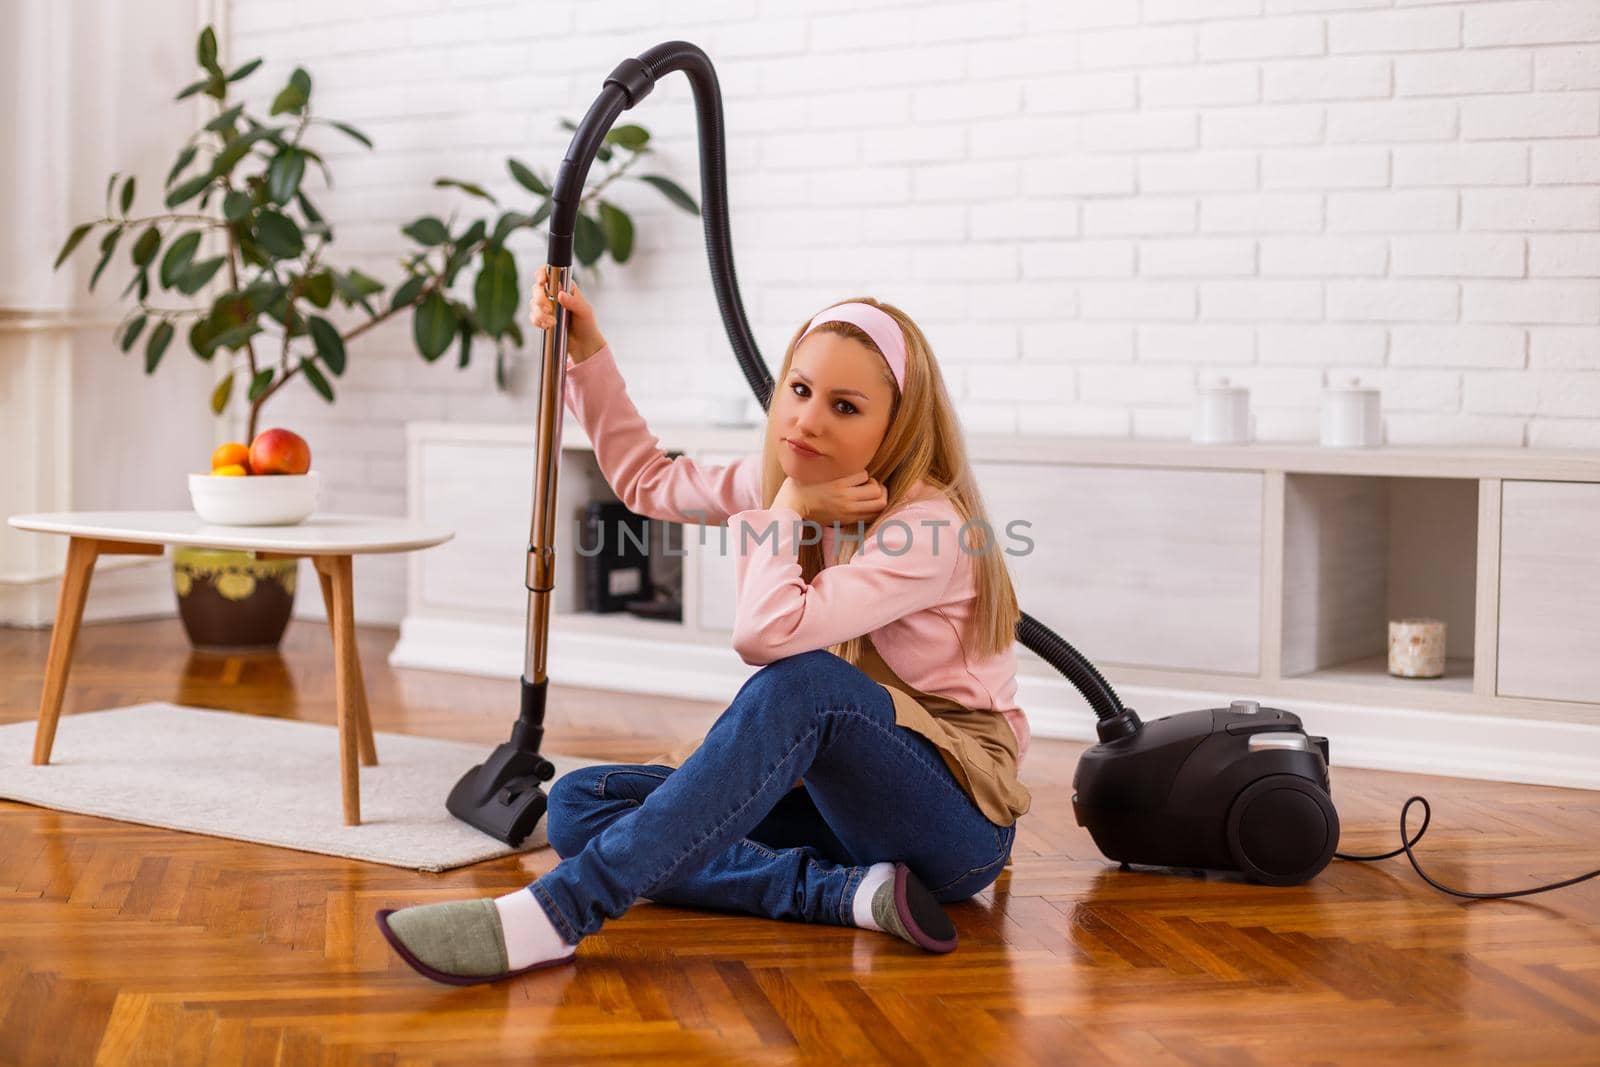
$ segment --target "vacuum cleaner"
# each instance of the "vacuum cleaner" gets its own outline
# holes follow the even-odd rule
[[[1296,715],[1247,700],[1142,722],[1084,656],[1036,619],[1023,612],[1017,627],[1018,640],[1063,674],[1083,694],[1097,715],[1099,742],[1081,755],[1074,780],[1074,813],[1106,857],[1123,863],[1236,871],[1267,885],[1288,885],[1311,879],[1327,865],[1337,845],[1340,825],[1330,797],[1328,740],[1307,735]],[[555,568],[556,499],[569,324],[556,293],[569,290],[575,221],[588,170],[618,115],[642,102],[661,78],[680,69],[690,80],[697,112],[705,237],[720,314],[743,375],[765,410],[770,404],[774,381],[753,340],[735,280],[727,207],[722,100],[714,68],[700,47],[672,40],[618,63],[574,134],[554,182],[550,219],[546,297],[552,300],[556,325],[544,335],[532,517],[525,581],[528,603],[520,714],[509,739],[459,780],[446,800],[450,814],[508,845],[519,846],[546,812],[543,784],[554,776],[554,767],[540,752],[547,692],[547,637]]]

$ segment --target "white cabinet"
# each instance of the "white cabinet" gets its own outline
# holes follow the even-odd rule
[[[1255,472],[1078,467],[1017,463],[978,463],[973,465],[998,542],[1007,549],[1007,559],[1022,608],[1056,631],[1092,660],[1106,663],[1253,675],[1260,669],[1262,570],[1262,474]]]
[[[1023,608],[1101,666],[1111,683],[1188,690],[1219,689],[1290,702],[1319,700],[1372,710],[1411,709],[1600,724],[1600,452],[1434,448],[1331,449],[1293,445],[1196,446],[1187,443],[969,436],[969,456]],[[457,531],[453,542],[407,558],[412,580],[396,663],[467,670],[486,664],[510,672],[522,662],[533,460],[532,427],[413,423],[409,428],[412,515]],[[563,681],[616,687],[623,669],[640,690],[717,699],[750,673],[731,648],[736,560],[721,526],[674,525],[669,542],[682,552],[683,622],[577,611],[582,567],[574,519],[584,500],[613,498],[580,427],[564,425],[553,642],[562,642]],[[1395,679],[1386,671],[1386,620],[1408,615],[1436,616],[1447,621],[1450,658],[1442,679]],[[661,446],[722,466],[761,448],[760,427],[738,430],[661,426]],[[1046,678],[1050,668],[1019,647],[1022,672]]]
[[[1505,696],[1600,703],[1600,483],[1509,481],[1502,483],[1498,693]]]

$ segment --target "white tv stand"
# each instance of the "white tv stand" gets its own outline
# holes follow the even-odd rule
[[[971,434],[968,447],[990,513],[1007,555],[1022,607],[1085,653],[1144,718],[1248,696],[1291,709],[1331,739],[1334,763],[1600,788],[1600,452],[1436,447],[1326,449],[1312,444],[1202,446],[1179,442]],[[455,541],[410,560],[407,609],[392,664],[516,677],[521,671],[526,602],[523,578],[531,512],[533,430],[525,425],[476,426],[428,422],[408,426],[411,519],[455,528]],[[556,683],[726,701],[753,669],[731,652],[733,569],[715,528],[669,525],[668,543],[682,553],[683,620],[675,622],[578,611],[581,562],[570,522],[560,531],[549,671]],[[1093,719],[1084,701],[1054,669],[1019,645],[1019,695],[1037,736],[1093,739]],[[1441,679],[1397,679],[1386,674],[1387,619],[1430,615],[1447,621],[1450,665]],[[557,506],[569,518],[589,499],[613,499],[580,427],[565,419]],[[659,425],[660,447],[718,464],[759,449],[761,429]],[[1013,519],[1025,520],[1032,548],[1002,532]]]

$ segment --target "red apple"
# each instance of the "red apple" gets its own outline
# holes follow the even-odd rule
[[[289,430],[280,428],[273,428],[262,431],[254,438],[249,449],[249,466],[252,473],[259,475],[298,475],[307,473],[310,469],[311,455],[309,445],[303,438]]]

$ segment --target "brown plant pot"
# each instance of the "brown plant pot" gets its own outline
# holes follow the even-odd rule
[[[299,559],[261,560],[251,550],[227,550],[177,546],[173,555],[173,576],[180,618],[195,650],[233,653],[276,649],[285,633],[293,605]]]

